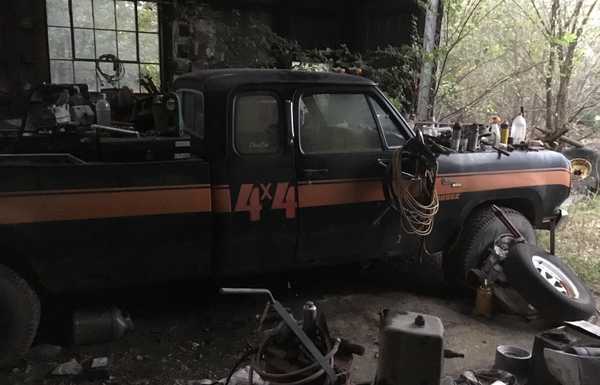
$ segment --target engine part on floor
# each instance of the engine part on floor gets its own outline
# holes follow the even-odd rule
[[[252,371],[258,374],[263,380],[276,385],[286,385],[321,384],[336,385],[349,384],[352,359],[353,354],[363,354],[365,349],[360,346],[338,338],[334,339],[330,335],[325,316],[311,300],[303,305],[303,317],[307,323],[296,321],[293,317],[273,296],[269,290],[263,289],[223,288],[220,293],[227,294],[263,294],[268,296],[270,301],[265,309],[261,318],[259,329],[261,336],[259,346],[252,360],[251,367]],[[272,307],[282,321],[268,328],[264,327],[266,323],[275,320],[267,314]]]
[[[572,269],[562,262],[560,258],[545,251],[537,246],[526,243],[524,237],[498,206],[492,205],[493,212],[502,222],[513,236],[514,240],[509,247],[508,255],[504,260],[504,268],[509,284],[513,287],[546,318],[553,321],[559,321],[587,319],[597,311],[594,297]]]
[[[73,343],[76,345],[83,345],[96,343],[107,342],[121,338],[129,331],[134,330],[134,325],[130,316],[115,307],[108,309],[100,309],[80,310],[73,313]]]
[[[596,385],[600,376],[600,357],[589,356],[569,353],[558,350],[548,349],[544,349],[544,356],[549,372],[563,385]]]
[[[600,337],[582,327],[589,323],[585,322],[583,323],[565,323],[565,325],[539,333],[535,337],[532,352],[532,356],[529,375],[529,385],[561,385],[560,381],[555,378],[550,371],[547,364],[544,351],[548,349],[565,352],[573,352],[573,348],[600,346]]]
[[[443,369],[444,329],[442,322],[438,317],[418,313],[383,311],[381,320],[379,342],[379,358],[374,385],[391,385],[395,384],[410,385],[439,385]]]
[[[494,368],[506,371],[518,377],[525,377],[528,373],[530,361],[532,356],[531,352],[520,347],[511,345],[499,345],[496,349]]]
[[[503,263],[508,254],[509,247],[514,240],[513,234],[503,234],[496,238],[481,266],[479,269],[471,269],[467,274],[467,284],[474,289],[480,288],[487,281],[492,289],[494,299],[500,306],[504,310],[512,314],[517,314],[529,318],[535,317],[538,313],[514,288],[510,287],[503,268]]]

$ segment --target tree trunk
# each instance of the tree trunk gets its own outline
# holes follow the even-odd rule
[[[554,125],[553,96],[553,78],[555,70],[556,44],[554,40],[556,33],[557,15],[560,4],[560,0],[553,0],[550,17],[549,34],[548,38],[549,42],[548,58],[548,62],[545,74],[545,84],[546,106],[546,130],[553,131],[556,129]]]

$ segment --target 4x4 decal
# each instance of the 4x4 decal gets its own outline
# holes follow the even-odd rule
[[[243,184],[240,187],[240,191],[234,209],[237,212],[248,212],[250,220],[254,222],[260,220],[262,210],[268,208],[263,206],[263,202],[271,202],[270,209],[281,209],[285,210],[285,218],[291,219],[296,217],[297,200],[295,186],[287,182],[280,182],[275,185],[274,194],[272,194],[273,183]]]

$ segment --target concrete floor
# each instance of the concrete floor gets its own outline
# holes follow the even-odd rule
[[[186,284],[159,287],[121,290],[58,300],[56,308],[45,307],[46,317],[39,342],[66,344],[67,338],[59,332],[67,323],[69,307],[116,305],[132,314],[136,327],[135,331],[119,341],[83,347],[67,347],[61,355],[52,359],[57,363],[76,358],[83,364],[98,356],[110,356],[112,364],[111,374],[118,384],[171,385],[187,385],[189,381],[207,378],[216,380],[225,376],[236,361],[257,325],[257,320],[265,304],[264,298],[224,296],[217,295],[215,285]],[[371,381],[376,369],[379,312],[384,309],[420,312],[441,317],[445,328],[445,344],[447,348],[465,354],[465,358],[445,360],[445,374],[455,376],[464,370],[490,367],[493,363],[496,345],[513,344],[530,349],[536,333],[549,327],[538,321],[530,322],[516,316],[498,315],[489,320],[472,316],[473,299],[452,294],[442,285],[439,261],[413,262],[392,268],[379,266],[368,270],[353,268],[340,268],[256,278],[245,281],[222,283],[227,285],[271,288],[278,299],[298,314],[305,300],[314,300],[326,314],[332,335],[347,338],[366,347],[365,356],[355,358],[352,377],[356,383]],[[35,362],[29,361],[8,376],[8,384],[34,383],[55,385],[71,383],[68,378],[43,378],[44,367],[38,370]],[[33,374],[41,377],[31,382]]]
[[[378,313],[384,308],[409,311],[433,315],[442,318],[445,330],[445,347],[464,354],[464,358],[445,359],[444,370],[446,375],[456,376],[466,369],[476,369],[489,367],[493,364],[496,346],[502,344],[517,345],[531,350],[534,335],[546,327],[541,321],[528,322],[519,317],[497,314],[491,320],[472,316],[471,300],[447,299],[415,294],[404,291],[394,291],[390,290],[374,294],[363,294],[359,293],[340,296],[327,296],[319,303],[327,312],[330,327],[335,335],[352,336],[354,341],[366,347],[365,356],[355,358],[353,366],[353,378],[357,383],[369,381],[375,372],[377,364]]]

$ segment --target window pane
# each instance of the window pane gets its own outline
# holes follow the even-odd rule
[[[277,100],[273,96],[267,95],[246,95],[237,97],[235,107],[236,147],[241,154],[266,154],[279,152],[281,148],[281,128],[279,120],[279,108]]]
[[[127,86],[135,92],[140,92],[139,79],[139,68],[138,64],[130,64],[124,63],[125,74],[123,78],[120,83],[120,87]]]
[[[104,54],[110,54],[117,55],[116,48],[116,31],[108,31],[96,30],[96,50],[98,57]]]
[[[85,29],[74,29],[75,51],[75,58],[91,59],[95,59],[94,42],[94,31]]]
[[[140,33],[139,36],[139,41],[140,61],[150,63],[159,63],[159,49],[158,34]]]
[[[117,29],[124,30],[135,31],[135,4],[131,1],[116,1],[117,9]]]
[[[68,59],[72,58],[71,39],[70,28],[48,27],[48,34],[49,56],[52,59]]]
[[[141,64],[141,75],[143,76],[148,74],[158,89],[159,87],[160,89],[160,67],[159,65],[151,64]]]
[[[51,82],[58,84],[64,83],[73,83],[73,69],[71,61],[66,61],[50,60]]]
[[[387,145],[391,147],[398,147],[404,145],[406,140],[403,135],[399,125],[388,112],[386,112],[383,108],[374,98],[370,97],[371,103],[373,106],[376,115],[384,134]]]
[[[75,27],[82,27],[93,28],[92,5],[91,0],[76,0],[72,1],[73,23]]]
[[[136,40],[136,36],[135,32],[118,32],[118,45],[119,59],[124,60],[137,61]]]
[[[90,62],[74,61],[75,79],[75,83],[84,83],[88,85],[88,91],[96,91],[96,79],[95,62]]]
[[[114,9],[115,7],[114,0],[94,0],[94,14],[95,28],[115,29],[115,16]]]
[[[300,137],[302,149],[308,153],[346,153],[381,150],[381,144],[377,126],[364,94],[314,94],[303,96],[300,101]]]
[[[182,115],[184,130],[185,130],[194,134],[201,138],[204,138],[204,103],[203,94],[192,92],[184,92],[181,94],[182,102]]]
[[[138,25],[139,31],[146,32],[158,32],[158,12],[156,3],[150,2],[140,1],[137,8],[138,12]]]
[[[46,0],[47,20],[47,24],[50,26],[61,26],[70,27],[69,13],[68,4],[68,0]]]

